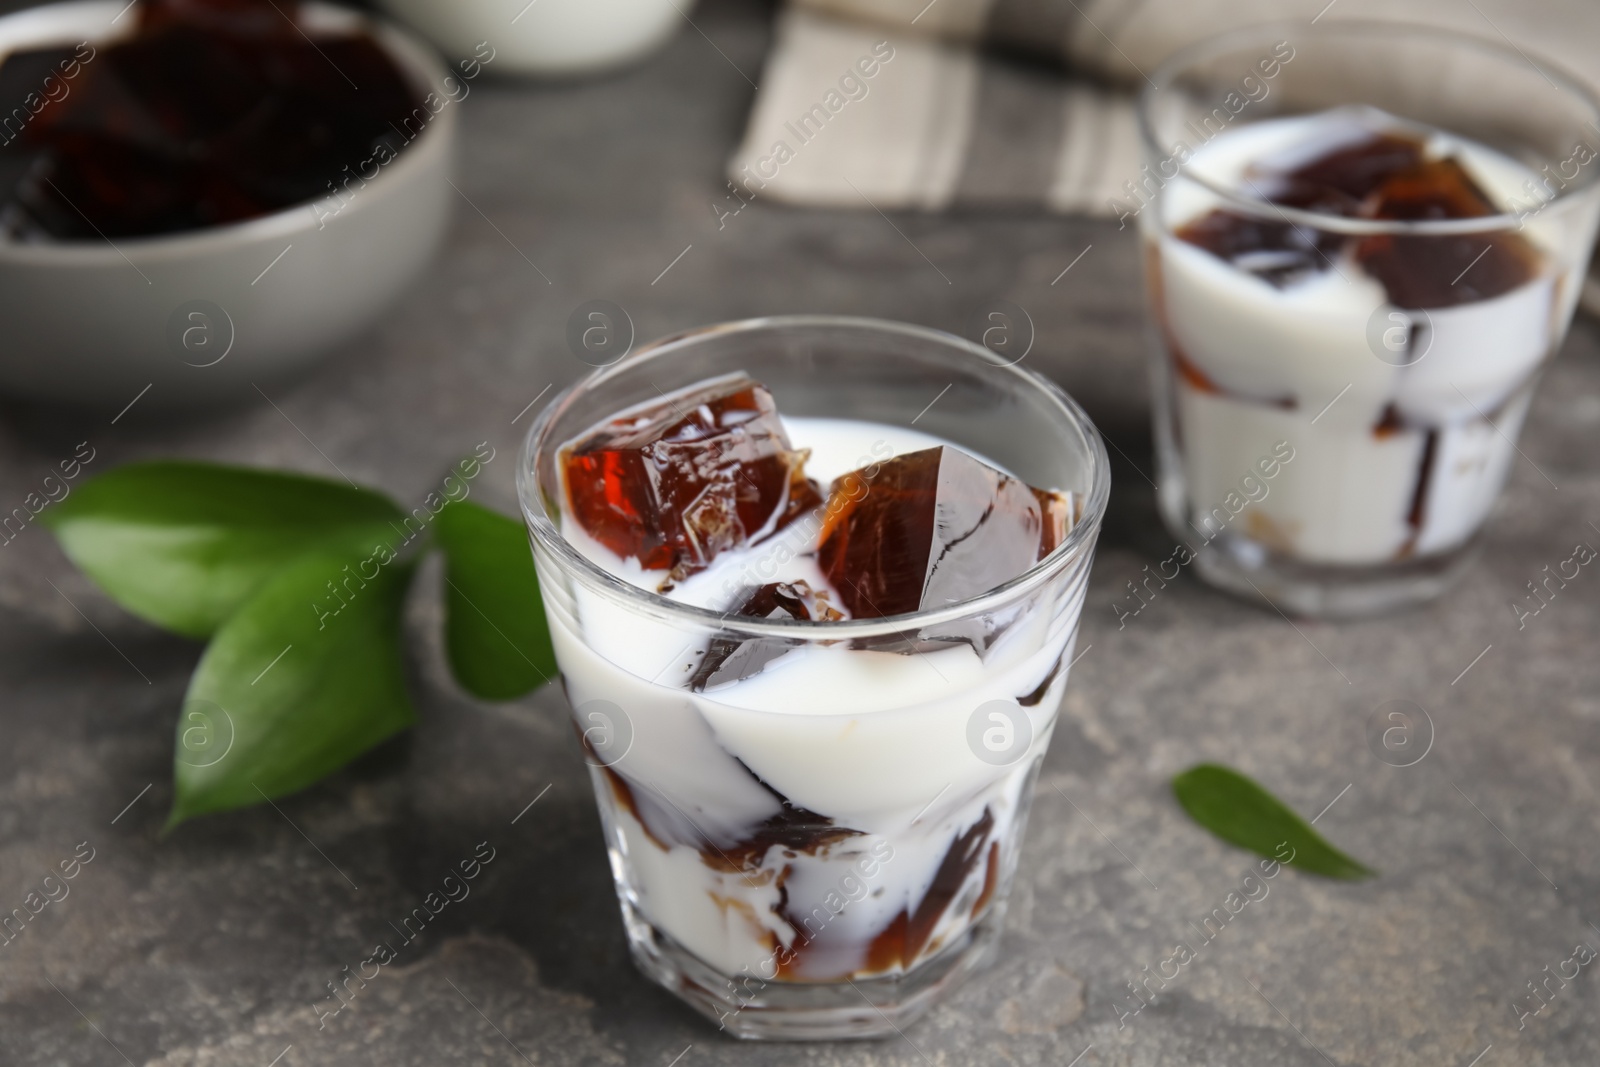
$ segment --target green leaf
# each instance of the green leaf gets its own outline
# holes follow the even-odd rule
[[[175,798],[168,828],[194,815],[246,806],[304,788],[413,722],[399,638],[402,607],[415,564],[397,560],[386,565],[364,559],[354,579],[343,569],[357,558],[347,552],[315,551],[273,575],[215,634],[192,679],[178,731],[175,755]],[[337,582],[341,598],[330,592],[328,582]]]
[[[1372,877],[1377,873],[1331,846],[1307,823],[1257,783],[1234,770],[1215,764],[1200,764],[1176,777],[1172,783],[1178,802],[1194,820],[1223,840],[1293,866],[1332,878],[1351,880]]]
[[[382,494],[300,475],[208,464],[173,461],[126,465],[91,480],[40,516],[53,530],[69,558],[125,609],[159,626],[199,639],[214,633],[272,573],[316,546],[334,544],[371,549],[379,539],[398,548],[406,538],[400,510]]]
[[[505,701],[522,695],[557,675],[557,668],[525,525],[470,502],[447,505],[436,521],[437,536],[446,554],[446,644],[453,671],[460,684],[478,698]]]

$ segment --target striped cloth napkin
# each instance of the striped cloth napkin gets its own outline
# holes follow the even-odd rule
[[[782,13],[742,143],[730,161],[729,180],[741,200],[766,197],[801,205],[890,209],[1012,208],[1112,216],[1141,164],[1133,117],[1133,96],[1164,58],[1187,44],[1223,31],[1269,21],[1298,21],[1309,36],[1323,18],[1379,18],[1441,26],[1515,44],[1559,62],[1593,85],[1600,85],[1600,6],[1586,0],[1157,0],[791,0]]]

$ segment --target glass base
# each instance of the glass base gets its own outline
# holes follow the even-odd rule
[[[1200,577],[1212,586],[1260,606],[1264,597],[1286,614],[1312,618],[1349,619],[1369,617],[1408,609],[1432,600],[1454,585],[1478,554],[1477,540],[1440,555],[1371,566],[1315,565],[1298,561],[1247,539],[1225,533],[1199,549],[1192,566]]]
[[[708,965],[654,926],[626,900],[621,901],[631,956],[643,973],[735,1037],[751,1040],[812,1040],[894,1038],[967,977],[985,965],[1003,927],[1004,907],[1000,900],[956,942],[901,976],[812,983],[761,981],[747,975],[729,976]]]

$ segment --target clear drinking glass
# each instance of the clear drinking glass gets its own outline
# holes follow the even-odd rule
[[[1591,93],[1545,62],[1480,39],[1430,29],[1332,20],[1234,32],[1181,52],[1158,71],[1138,104],[1146,166],[1128,188],[1122,216],[1137,215],[1145,252],[1147,294],[1154,324],[1153,388],[1160,513],[1207,582],[1308,615],[1354,616],[1400,607],[1438,594],[1464,569],[1518,454],[1515,443],[1541,370],[1565,336],[1594,243],[1599,197],[1600,106]],[[1259,169],[1244,168],[1299,118],[1335,109],[1359,118],[1367,107],[1444,133],[1488,190],[1493,213],[1477,217],[1439,217],[1433,210],[1358,218],[1320,201],[1298,206],[1268,203]],[[1238,255],[1245,238],[1299,251]]]
[[[532,426],[519,469],[519,488],[563,680],[590,765],[631,953],[645,974],[739,1037],[793,1039],[891,1036],[977,965],[1000,928],[1038,768],[1050,737],[1070,662],[1093,549],[1109,488],[1105,448],[1087,416],[1062,390],[1024,368],[998,365],[986,349],[939,331],[876,320],[801,316],[726,323],[667,338],[589,376],[555,399]],[[1065,542],[1031,569],[981,596],[917,614],[829,623],[731,617],[667,599],[615,577],[579,552],[562,533],[561,446],[622,409],[736,370],[768,386],[782,415],[859,420],[926,431],[995,462],[1033,486],[1071,491],[1079,515]],[[696,694],[685,681],[713,642],[758,643],[791,659],[778,707],[739,693],[743,684]],[[860,714],[843,712],[807,687],[875,675],[892,679],[893,701]],[[761,553],[815,537],[815,516],[762,544]]]

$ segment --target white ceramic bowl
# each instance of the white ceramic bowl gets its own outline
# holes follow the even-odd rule
[[[452,59],[468,59],[481,42],[494,49],[493,73],[556,77],[578,75],[617,67],[644,56],[678,31],[695,0],[379,0],[386,9],[432,39]]]
[[[191,407],[255,394],[251,383],[272,381],[293,373],[368,329],[435,254],[448,222],[454,194],[449,185],[458,105],[453,102],[431,117],[403,150],[340,206],[334,199],[302,204],[244,222],[165,236],[32,244],[0,240],[0,392],[22,398],[119,410],[149,384],[140,409]],[[132,32],[134,17],[117,18],[127,0],[75,0],[0,17],[0,58],[14,50],[87,41],[101,47]],[[450,75],[430,50],[395,28],[344,9],[313,3],[302,10],[315,29],[366,26],[415,84],[420,97]]]

